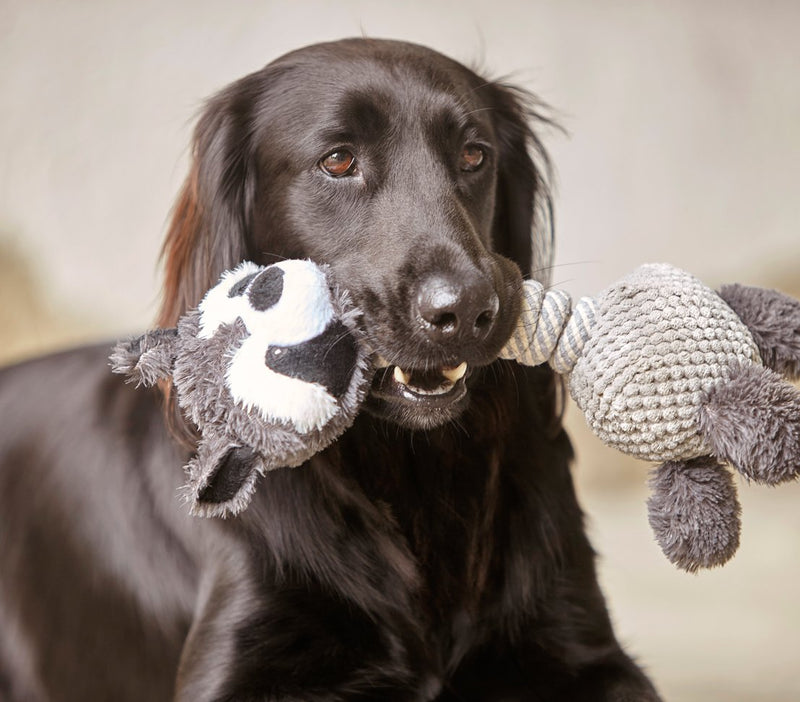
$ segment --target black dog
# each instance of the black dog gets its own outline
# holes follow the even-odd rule
[[[188,451],[193,432],[169,408],[170,390],[137,391],[109,372],[106,346],[69,352],[5,370],[0,395],[0,698],[7,701],[303,700],[473,700],[654,701],[659,696],[614,640],[569,474],[571,449],[559,422],[559,387],[547,367],[530,369],[493,360],[513,328],[522,273],[547,267],[548,233],[532,233],[537,208],[547,207],[546,182],[531,156],[543,157],[520,92],[486,80],[429,49],[391,41],[350,40],[302,49],[231,85],[209,102],[196,131],[193,165],[166,241],[166,291],[160,323],[169,327],[227,270],[244,258],[267,264],[288,256],[328,263],[362,309],[364,332],[389,365],[376,378],[366,410],[341,440],[300,468],[275,470],[259,483],[252,505],[236,520],[190,518],[177,496]]]

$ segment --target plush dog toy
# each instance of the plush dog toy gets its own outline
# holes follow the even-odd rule
[[[299,465],[337,438],[353,421],[361,405],[369,379],[368,353],[357,337],[354,311],[345,292],[334,287],[327,270],[308,261],[290,260],[262,268],[247,261],[223,275],[219,283],[208,292],[197,309],[180,318],[177,329],[158,329],[115,346],[111,359],[113,370],[143,385],[152,385],[161,379],[172,378],[180,407],[199,429],[200,437],[196,455],[188,464],[187,498],[194,514],[225,517],[239,512],[249,504],[258,475],[277,467]]]
[[[800,377],[800,303],[780,293],[741,285],[725,286],[718,295],[688,273],[664,264],[644,265],[594,299],[582,298],[572,312],[570,297],[561,291],[544,289],[537,281],[525,282],[523,309],[517,329],[501,355],[531,365],[547,362],[558,372],[567,375],[570,393],[595,434],[609,446],[641,459],[659,462],[650,484],[649,521],[668,560],[687,571],[724,564],[739,547],[740,509],[732,476],[721,463],[730,464],[749,480],[773,486],[796,478],[800,472],[800,392],[782,379]]]
[[[519,325],[500,356],[533,366],[546,362],[568,378],[569,390],[593,431],[607,444],[639,458],[662,463],[650,484],[649,519],[664,553],[675,565],[690,571],[727,562],[739,545],[740,509],[732,476],[721,464],[729,463],[753,481],[775,484],[796,478],[800,464],[800,392],[780,378],[800,376],[800,303],[776,292],[733,285],[717,294],[683,271],[662,264],[641,267],[594,299],[582,298],[572,311],[568,294],[526,281]],[[287,261],[263,268],[247,262],[227,274],[173,330],[157,330],[115,347],[111,366],[146,386],[171,375],[181,407],[198,427],[201,437],[196,456],[188,465],[188,494],[193,513],[211,516],[236,514],[248,505],[258,474],[279,466],[297,466],[340,435],[353,422],[372,376],[369,354],[358,338],[357,312],[331,280],[329,272],[307,261]]]

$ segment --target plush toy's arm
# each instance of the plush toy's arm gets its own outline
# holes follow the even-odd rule
[[[110,357],[112,371],[119,374],[128,375],[127,382],[135,382],[139,385],[152,386],[159,380],[170,376],[177,353],[178,333],[176,328],[150,330],[143,335],[115,344]]]
[[[749,329],[758,348],[764,365],[781,375],[792,380],[800,378],[800,302],[777,291],[737,284],[732,284],[721,287],[719,294]]]
[[[711,456],[703,456],[687,461],[666,461],[652,472],[649,483],[651,494],[647,502],[649,522],[657,542],[670,562],[688,572],[724,565],[735,553],[740,543],[741,509],[732,473]]]

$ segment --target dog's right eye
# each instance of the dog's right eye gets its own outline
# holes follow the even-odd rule
[[[329,154],[319,161],[319,167],[327,174],[334,177],[341,177],[352,174],[355,170],[356,166],[356,160],[354,155],[349,151],[345,149],[339,149]]]
[[[463,147],[460,157],[459,166],[462,171],[469,172],[477,171],[483,164],[485,157],[485,150],[479,145],[470,143]]]

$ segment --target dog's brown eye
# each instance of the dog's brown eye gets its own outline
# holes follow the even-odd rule
[[[459,166],[460,166],[461,170],[470,172],[478,169],[483,163],[485,155],[483,148],[476,144],[468,144],[462,149]]]
[[[319,164],[323,171],[332,176],[337,177],[341,177],[350,174],[355,169],[356,161],[355,157],[349,150],[341,149],[331,153],[320,161]]]

